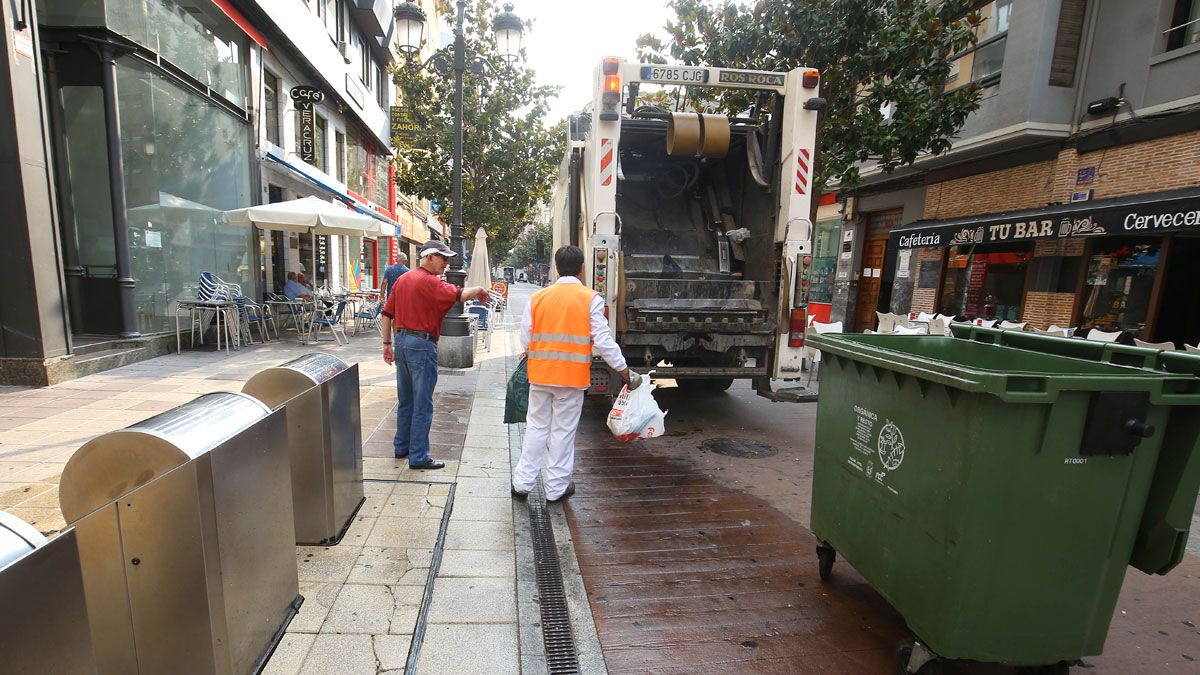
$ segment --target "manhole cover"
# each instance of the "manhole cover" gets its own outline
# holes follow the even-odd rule
[[[741,458],[762,458],[774,456],[779,452],[776,448],[767,444],[752,440],[739,440],[724,438],[714,438],[701,442],[701,448],[723,455]]]

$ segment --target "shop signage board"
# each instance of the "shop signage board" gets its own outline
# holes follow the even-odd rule
[[[390,134],[393,144],[398,147],[411,147],[413,142],[422,130],[418,126],[413,120],[410,110],[404,106],[390,106]]]
[[[309,164],[315,165],[317,160],[317,152],[315,134],[315,114],[314,105],[324,101],[324,93],[315,87],[300,85],[293,87],[290,91],[290,95],[299,113],[299,155],[301,160]]]
[[[1108,200],[1062,204],[1038,210],[996,214],[941,221],[919,222],[894,230],[891,235],[894,244],[901,249],[942,246],[969,246],[979,244],[1016,242],[1085,236],[1158,235],[1179,231],[1200,231],[1200,190],[1191,189],[1180,191]]]

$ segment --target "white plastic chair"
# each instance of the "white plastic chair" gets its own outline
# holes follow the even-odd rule
[[[935,335],[949,336],[950,334],[948,324],[945,320],[938,318],[934,318],[928,322],[928,334]]]
[[[1191,353],[1200,353],[1200,346],[1195,346],[1185,343],[1184,345],[1186,352]]]
[[[1176,347],[1174,343],[1170,341],[1160,342],[1149,342],[1134,338],[1134,342],[1137,347],[1167,351],[1175,351]]]
[[[932,322],[936,317],[936,315],[922,311],[917,313],[916,320],[921,322],[928,323]]]
[[[1097,328],[1093,328],[1088,331],[1086,338],[1088,340],[1103,342],[1116,342],[1121,335],[1121,331],[1113,331],[1115,332],[1104,331]]]
[[[1060,327],[1052,323],[1047,330],[1048,333],[1054,333],[1066,337],[1071,337],[1074,333],[1076,329],[1075,327]]]
[[[817,334],[834,333],[842,333],[844,325],[842,321],[826,323],[814,321],[810,323],[809,330]],[[805,353],[805,357],[809,359],[809,372],[808,383],[811,384],[813,373],[820,361],[821,354],[820,350],[813,347],[808,346],[806,341]]]
[[[897,325],[891,333],[894,335],[923,335],[927,334],[925,328],[914,326],[908,327],[910,326]]]
[[[876,312],[878,321],[876,329],[877,333],[890,333],[895,328],[897,319],[895,314],[879,312]]]
[[[1005,320],[1000,322],[999,326],[1001,329],[1026,331],[1028,322],[1012,322]]]
[[[945,336],[952,336],[951,327],[951,323],[956,323],[954,315],[935,314],[935,320],[941,320],[943,323]]]

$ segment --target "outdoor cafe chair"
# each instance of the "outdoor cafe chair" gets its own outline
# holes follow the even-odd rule
[[[475,316],[481,342],[485,351],[490,349],[491,323],[490,309],[486,306],[478,304],[473,304],[466,307],[467,312]]]
[[[1170,341],[1160,342],[1149,342],[1134,338],[1134,343],[1136,347],[1167,351],[1175,351],[1176,347],[1174,343]]]
[[[1092,328],[1087,332],[1086,339],[1089,340],[1103,342],[1117,342],[1123,332],[1119,331],[1104,331],[1098,328]]]
[[[1046,331],[1051,334],[1056,334],[1065,337],[1071,337],[1075,334],[1076,327],[1060,327],[1055,324],[1051,324]]]
[[[811,321],[808,330],[816,334],[837,333],[842,333],[844,324],[842,321],[831,322],[827,323],[815,321]],[[807,341],[804,350],[804,355],[809,361],[809,374],[806,386],[811,384],[815,371],[818,367],[821,358],[821,354],[820,350],[813,347],[807,346]]]
[[[1184,346],[1186,352],[1191,353],[1200,353],[1200,346],[1195,346],[1185,343]]]
[[[897,325],[897,318],[894,314],[881,312],[876,312],[878,321],[876,329],[877,333],[891,333]]]
[[[314,341],[320,341],[320,336],[323,329],[328,327],[336,344],[342,345],[337,333],[341,332],[341,339],[345,339],[348,346],[349,340],[342,325],[343,313],[347,303],[345,299],[337,301],[335,308],[330,314],[327,309],[324,313],[319,311],[310,324],[310,338]],[[316,332],[312,333],[314,327]]]
[[[383,307],[380,302],[376,301],[368,303],[365,307],[354,313],[354,320],[353,329],[356,335],[358,330],[373,326],[382,335],[382,326],[379,320],[379,316]]]
[[[1004,320],[999,323],[1000,329],[1025,331],[1029,322],[1015,322]]]

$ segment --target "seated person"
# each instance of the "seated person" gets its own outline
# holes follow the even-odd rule
[[[311,300],[312,296],[309,288],[299,281],[295,272],[287,272],[287,281],[284,286],[283,291],[284,296],[289,300]]]

